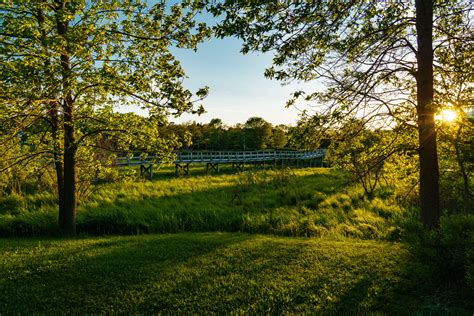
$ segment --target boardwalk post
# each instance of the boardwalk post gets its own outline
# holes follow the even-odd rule
[[[244,162],[233,162],[232,165],[232,167],[237,169],[241,172],[243,172],[244,168]]]
[[[306,151],[302,152],[296,151],[239,151],[241,152],[225,151],[221,152],[215,151],[198,151],[194,152],[188,151],[178,152],[174,162],[176,175],[179,176],[182,174],[189,175],[189,165],[192,163],[206,163],[206,173],[212,170],[219,172],[219,163],[228,163],[242,172],[244,169],[245,164],[253,165],[255,169],[264,169],[266,165],[269,166],[293,167],[324,167],[324,162],[325,150],[316,150],[314,151]],[[161,164],[162,162],[156,160],[156,156],[141,159],[134,157],[127,156],[117,158],[113,165],[118,167],[125,166],[140,165],[140,176],[146,176],[151,179],[153,175],[152,168],[152,164]]]
[[[146,174],[149,179],[152,179],[152,168],[153,164],[150,164],[147,168],[147,166],[142,164],[141,166],[140,164],[140,176],[143,177],[144,177]]]
[[[206,164],[206,173],[207,173],[211,170],[213,170],[217,173],[219,173],[219,163],[214,163],[210,162]]]
[[[187,164],[182,165],[178,163],[176,163],[176,171],[175,169],[176,176],[181,176],[179,175],[183,174],[187,176],[189,175],[189,167],[190,163],[185,163]]]

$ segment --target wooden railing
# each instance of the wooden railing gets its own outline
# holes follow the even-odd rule
[[[176,164],[199,163],[238,163],[286,160],[301,160],[314,159],[324,157],[325,153],[326,153],[324,149],[317,149],[319,150],[307,151],[278,151],[274,150],[249,151],[183,151],[177,152],[174,162]],[[158,164],[162,162],[156,156],[149,156],[145,158],[141,158],[141,156],[135,156],[133,157],[120,157],[116,159],[115,165],[119,166],[128,165]]]

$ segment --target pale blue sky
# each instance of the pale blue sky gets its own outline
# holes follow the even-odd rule
[[[321,86],[314,83],[307,83],[293,84],[282,86],[279,81],[266,79],[263,74],[265,69],[272,64],[272,54],[252,53],[245,55],[239,53],[243,42],[236,38],[213,38],[198,46],[197,53],[191,50],[171,48],[172,52],[181,63],[188,77],[183,84],[194,93],[200,88],[206,86],[210,88],[209,96],[201,102],[207,112],[199,116],[197,115],[185,114],[178,118],[170,117],[170,121],[180,123],[187,121],[195,121],[207,124],[212,118],[221,118],[225,124],[232,125],[245,122],[249,118],[255,116],[261,117],[275,125],[282,124],[295,124],[298,118],[299,110],[295,108],[286,108],[285,104],[295,90],[301,89],[312,91]],[[218,20],[210,14],[204,13],[199,16],[198,20],[205,22],[209,25],[215,24]],[[120,111],[127,111],[131,108],[121,108]],[[171,4],[179,1],[171,0]],[[139,109],[137,113],[143,113]],[[302,104],[297,106],[303,108]]]
[[[200,116],[186,114],[177,119],[171,118],[171,121],[178,122],[190,121],[208,122],[213,118],[221,118],[225,124],[232,125],[245,122],[249,117],[258,116],[274,124],[294,124],[298,118],[299,111],[295,108],[285,108],[285,104],[292,92],[302,87],[309,88],[315,83],[295,84],[283,86],[278,81],[266,79],[263,74],[266,67],[270,66],[272,61],[272,54],[252,53],[243,56],[240,52],[242,42],[235,38],[228,38],[222,39],[214,38],[207,42],[200,44],[197,52],[181,49],[173,51],[182,64],[189,78],[185,80],[185,86],[193,91],[203,86],[210,86],[209,96],[202,102],[207,112]]]

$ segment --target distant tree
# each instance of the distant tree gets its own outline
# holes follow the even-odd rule
[[[244,41],[242,52],[257,51],[274,52],[273,66],[266,70],[266,76],[284,81],[297,80],[309,81],[318,78],[326,79],[327,87],[325,91],[306,94],[302,91],[297,91],[287,105],[291,105],[299,98],[318,102],[326,117],[337,120],[342,118],[362,116],[373,124],[392,126],[398,123],[414,125],[418,132],[419,175],[421,219],[425,226],[432,228],[439,225],[440,210],[439,203],[439,172],[436,136],[437,132],[434,116],[442,104],[436,103],[434,85],[438,62],[443,63],[442,59],[435,59],[438,50],[455,42],[471,47],[467,50],[472,52],[472,20],[470,16],[474,6],[468,1],[415,0],[414,4],[406,2],[320,0],[315,2],[273,1],[247,1],[216,3],[209,9],[218,16],[225,16],[215,31],[221,36],[237,36]]]
[[[244,149],[245,141],[245,135],[244,131],[241,127],[237,125],[228,129],[227,131],[229,142],[229,149],[236,150],[242,150]]]
[[[203,124],[193,122],[191,123],[185,124],[185,128],[189,133],[191,137],[191,148],[200,150],[201,149],[205,149],[207,145],[204,131],[204,127]]]
[[[319,148],[328,148],[333,137],[335,126],[325,126],[325,124],[321,122],[321,118],[316,115],[310,116],[305,113],[302,114],[297,122],[296,126],[291,127],[288,132],[288,142],[290,147],[296,149],[309,150]]]
[[[251,149],[265,149],[272,146],[272,125],[263,119],[259,117],[250,117],[244,125],[245,135],[245,142],[246,148]]]
[[[213,118],[209,123],[204,125],[203,132],[207,144],[206,149],[217,150],[224,148],[226,146],[225,131],[224,125],[221,119],[217,118]]]
[[[219,118],[214,118],[213,120],[212,118],[208,125],[213,128],[220,129],[224,127],[224,125],[221,119]]]
[[[151,6],[140,0],[127,1],[39,0],[35,1],[3,1],[0,5],[0,121],[4,131],[0,136],[2,147],[16,138],[20,132],[36,133],[37,143],[27,152],[21,152],[11,160],[10,166],[19,163],[25,163],[40,156],[53,162],[55,166],[59,199],[59,224],[63,235],[75,235],[78,174],[78,158],[88,146],[93,146],[98,135],[114,135],[117,140],[133,142],[141,130],[148,133],[148,146],[160,150],[160,134],[152,125],[144,126],[133,116],[113,116],[113,104],[135,104],[148,109],[157,126],[170,114],[178,115],[184,112],[200,112],[201,108],[195,109],[193,94],[181,85],[185,74],[179,63],[168,49],[172,46],[195,49],[197,44],[209,35],[206,25],[195,23],[194,17],[202,8],[202,1],[185,1],[171,6],[162,0]],[[196,99],[200,99],[208,93],[206,87],[196,92]]]
[[[168,150],[170,154],[177,150],[184,149],[188,149],[192,146],[193,142],[192,137],[192,131],[188,125],[184,124],[165,124],[165,125],[158,127],[157,134],[157,138],[163,142],[165,140],[173,140],[172,143],[166,144],[162,143],[162,146]],[[136,151],[141,153],[148,152],[152,152],[156,154],[155,148],[142,147],[150,142],[145,139],[140,139],[136,147]],[[165,153],[159,152],[163,156]]]
[[[270,147],[277,149],[279,149],[283,148],[287,145],[288,141],[288,140],[284,126],[277,126],[272,129],[272,144]]]

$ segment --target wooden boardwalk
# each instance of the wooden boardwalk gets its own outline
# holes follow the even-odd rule
[[[302,165],[312,166],[321,165],[326,152],[324,149],[309,151],[283,151],[271,150],[249,151],[181,151],[176,153],[176,158],[173,162],[176,167],[176,175],[184,174],[189,175],[189,164],[206,164],[206,170],[219,172],[219,164],[225,163],[230,164],[241,171],[243,170],[245,164],[262,165],[270,163],[276,166],[279,165],[283,166],[288,165],[292,162],[297,166]],[[152,165],[163,163],[155,156],[149,156],[143,159],[138,155],[133,157],[120,157],[116,159],[115,166],[127,166],[140,165],[140,172],[142,176],[145,175],[152,178]]]

